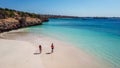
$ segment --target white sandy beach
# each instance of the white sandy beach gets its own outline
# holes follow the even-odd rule
[[[33,35],[29,33],[22,31],[17,30],[19,31],[14,31],[6,33],[1,34],[0,45],[0,68],[111,68],[109,64],[108,66],[106,62],[103,62],[79,49],[69,44],[62,41],[40,35],[39,36]],[[55,47],[54,53],[50,54],[45,54],[48,53],[52,50],[50,50],[50,46],[52,42],[54,43]],[[40,43],[42,46],[42,53],[40,54],[33,54],[35,53],[39,53],[38,46]]]
[[[18,41],[4,40],[0,40],[0,53],[1,51],[0,55],[1,59],[0,60],[0,68],[43,68],[41,60],[42,59],[37,56],[33,55],[34,49],[34,48],[30,43]],[[36,61],[39,61],[37,64]],[[27,46],[28,44],[29,46],[30,47]]]

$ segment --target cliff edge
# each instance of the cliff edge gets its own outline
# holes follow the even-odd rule
[[[0,8],[0,33],[3,32],[4,32],[17,29],[26,27],[31,26],[37,25],[41,25],[43,22],[48,21],[48,18],[42,17],[40,15],[32,13],[18,11],[5,8]]]

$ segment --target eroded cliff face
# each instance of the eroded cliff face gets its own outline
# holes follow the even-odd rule
[[[16,29],[18,26],[19,25],[19,21],[13,18],[9,18],[5,19],[0,19],[0,32],[8,31],[9,30]]]
[[[42,20],[37,18],[25,17],[20,18],[18,19],[21,27],[24,27],[36,25],[41,25],[42,24]]]
[[[43,22],[48,21],[48,18],[40,15],[38,14],[25,12],[14,10],[6,8],[0,8],[0,33],[3,32],[9,31],[12,30],[26,27],[31,26],[37,25],[41,25]]]
[[[17,29],[20,28],[31,26],[36,25],[41,25],[42,24],[42,20],[38,19],[38,18],[24,17],[20,17],[18,18],[12,18],[0,19],[0,32],[4,32]]]

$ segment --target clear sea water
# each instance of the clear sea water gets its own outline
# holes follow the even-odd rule
[[[65,19],[60,18],[62,19],[50,19],[50,21],[48,22],[46,22],[42,25],[31,27],[29,28],[32,33],[40,34],[51,37],[58,39],[63,40],[72,44],[74,44],[73,46],[79,47],[81,49],[99,58],[109,62],[112,66],[112,68],[120,68],[120,19],[88,19],[72,18]]]

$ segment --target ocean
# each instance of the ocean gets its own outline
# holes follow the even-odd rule
[[[49,19],[49,22],[44,22],[43,25],[35,26],[29,28],[29,31],[35,34],[40,34],[46,36],[47,36],[58,39],[64,41],[65,41],[73,45],[74,46],[79,48],[79,49],[84,51],[102,60],[104,60],[108,62],[112,67],[110,68],[120,68],[120,19],[101,19],[89,19],[73,18],[64,18],[52,19],[53,18]]]

